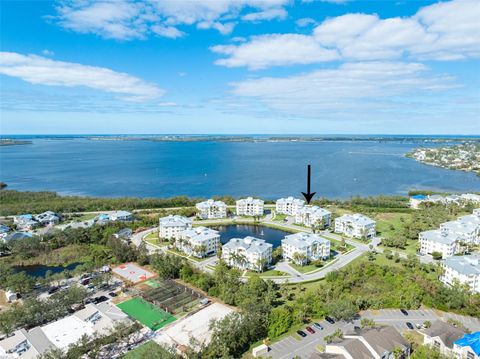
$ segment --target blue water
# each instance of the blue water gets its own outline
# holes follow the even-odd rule
[[[227,243],[230,239],[235,238],[243,238],[247,236],[252,236],[261,239],[263,239],[267,242],[273,245],[273,249],[281,245],[281,240],[287,235],[292,234],[282,230],[261,226],[253,225],[228,225],[224,226],[212,227],[220,232],[221,239],[221,243],[223,244]]]
[[[47,272],[49,271],[53,274],[59,273],[67,270],[71,271],[75,269],[75,268],[82,263],[73,263],[67,266],[56,266],[38,265],[18,266],[14,266],[13,268],[15,272],[19,272],[24,271],[27,275],[37,277],[45,277]]]
[[[332,198],[347,198],[354,195],[405,194],[411,189],[420,189],[454,191],[480,191],[480,177],[470,173],[448,170],[425,165],[403,156],[419,144],[404,142],[340,141],[330,142],[164,142],[140,141],[92,141],[84,138],[56,139],[35,138],[32,145],[6,146],[0,147],[0,181],[7,183],[10,189],[25,190],[48,190],[66,194],[101,196],[116,196],[165,197],[180,195],[208,197],[215,195],[245,196],[250,195],[271,199],[289,195],[298,195],[306,189],[306,164],[312,164],[312,190],[317,192],[317,196]]]

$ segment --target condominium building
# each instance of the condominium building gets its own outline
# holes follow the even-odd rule
[[[304,200],[294,198],[290,196],[290,197],[285,198],[281,198],[276,201],[276,213],[281,214],[283,214],[291,216],[295,216],[300,209],[304,206],[305,202]]]
[[[420,253],[424,255],[427,254],[431,254],[435,252],[442,254],[442,258],[446,258],[450,257],[454,255],[459,252],[458,239],[458,235],[446,231],[436,230],[430,230],[428,231],[420,232],[419,235],[420,249]]]
[[[249,236],[242,239],[240,238],[234,238],[232,239],[222,247],[222,259],[229,265],[243,270],[246,269],[257,271],[262,271],[265,267],[271,263],[272,257],[272,244],[264,242],[264,240]]]
[[[197,207],[198,212],[197,214],[199,218],[204,219],[219,219],[227,217],[227,207],[225,203],[221,201],[214,201],[213,199],[209,199],[209,200],[202,202],[196,204],[196,209]]]
[[[297,264],[305,264],[312,260],[327,259],[330,257],[330,241],[315,234],[300,232],[299,233],[288,235],[282,240],[282,249],[283,257],[296,263]]]
[[[461,329],[456,327],[449,323],[438,320],[433,322],[429,328],[424,329],[420,332],[423,336],[423,344],[429,346],[438,350],[442,354],[448,357],[452,356],[453,352],[454,342],[459,339],[463,337],[465,333]]]
[[[192,228],[192,220],[186,217],[177,215],[170,215],[159,219],[159,237],[163,239],[175,239],[179,238],[179,234],[183,231]]]
[[[468,193],[464,194],[461,194],[460,197],[461,197],[463,201],[471,203],[476,203],[476,204],[480,203],[480,196],[479,194],[475,194]]]
[[[307,205],[298,210],[295,216],[295,223],[304,225],[308,227],[318,227],[322,229],[329,227],[330,223],[331,214],[328,210],[321,208],[317,206]]]
[[[251,197],[250,197],[236,201],[236,214],[240,216],[262,216],[264,212],[264,201],[260,199],[255,199]]]
[[[450,221],[440,224],[440,229],[445,232],[456,234],[458,236],[458,240],[466,243],[475,244],[480,244],[480,217],[476,215],[472,214],[472,215],[463,216],[454,221]]]
[[[175,242],[175,247],[182,251],[186,254],[201,258],[211,255],[214,255],[218,250],[220,246],[220,236],[219,232],[210,228],[202,227],[194,227],[180,232],[178,238]]]
[[[370,238],[376,235],[376,222],[370,218],[361,214],[346,214],[335,219],[335,233],[341,233],[349,237],[360,238]]]
[[[440,279],[444,283],[448,285],[452,285],[456,283],[467,285],[472,293],[480,293],[480,254],[474,254],[476,255],[460,256],[456,256],[450,257],[442,261],[442,265],[444,272]]]

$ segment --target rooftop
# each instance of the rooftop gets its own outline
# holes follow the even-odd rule
[[[248,253],[262,253],[270,248],[270,249],[274,246],[264,240],[249,236],[242,239],[240,238],[233,238],[227,243],[222,247],[225,249],[236,250],[240,249]]]
[[[183,226],[190,225],[192,222],[192,220],[186,217],[178,215],[171,215],[164,217],[160,218],[160,225],[164,227],[168,227]]]
[[[475,255],[455,256],[447,258],[448,259],[443,260],[443,264],[451,268],[457,272],[466,275],[480,275],[480,253]]]
[[[427,336],[432,337],[439,337],[445,345],[451,349],[453,348],[453,343],[464,335],[465,333],[461,330],[448,323],[438,320],[433,322],[431,326],[423,331]]]
[[[339,217],[335,220],[350,222],[356,223],[356,224],[364,226],[375,224],[375,221],[368,217],[364,215],[357,213],[355,214],[346,214]]]
[[[315,234],[302,232],[288,235],[282,240],[282,244],[287,244],[293,246],[297,248],[304,248],[312,245],[313,244],[329,244],[330,242],[326,239]]]
[[[466,334],[461,338],[454,342],[454,344],[459,346],[462,347],[469,346],[477,356],[480,356],[480,331],[470,334]]]
[[[419,235],[426,240],[449,245],[456,243],[458,239],[458,234],[453,233],[449,232],[444,232],[440,230],[430,230],[428,231],[420,232]]]

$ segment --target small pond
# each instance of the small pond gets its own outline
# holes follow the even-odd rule
[[[235,238],[243,238],[247,236],[252,236],[261,239],[263,239],[267,242],[273,245],[273,249],[281,245],[281,240],[287,235],[292,234],[283,230],[266,227],[260,225],[240,224],[231,225],[217,226],[211,228],[220,231],[221,241],[222,245],[223,244],[227,243],[230,239]]]
[[[13,268],[15,272],[24,272],[28,275],[36,277],[45,277],[48,270],[53,274],[62,272],[66,270],[72,271],[73,270],[82,263],[77,262],[67,265],[69,266],[59,266],[37,265],[15,266]]]

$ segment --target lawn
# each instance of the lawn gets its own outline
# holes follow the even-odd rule
[[[167,355],[167,351],[154,341],[150,341],[148,342],[143,344],[131,351],[126,353],[122,358],[123,359],[141,359],[151,357],[152,353],[158,354],[164,351]]]
[[[175,321],[176,319],[175,317],[150,303],[142,299],[137,297],[118,304],[117,305],[121,310],[131,317],[137,320],[146,326],[153,330],[157,330]]]
[[[278,270],[273,269],[260,273],[253,272],[247,271],[248,272],[244,275],[247,277],[249,277],[253,275],[258,275],[262,277],[274,277],[289,276],[289,274]]]
[[[403,235],[404,223],[408,222],[411,218],[411,214],[407,213],[380,213],[375,216],[377,223],[377,229],[378,235],[384,238],[390,238]],[[413,240],[407,240],[407,244],[405,248],[397,248],[382,246],[383,248],[390,249],[394,251],[404,252],[408,254],[415,254],[418,242],[419,241]]]

